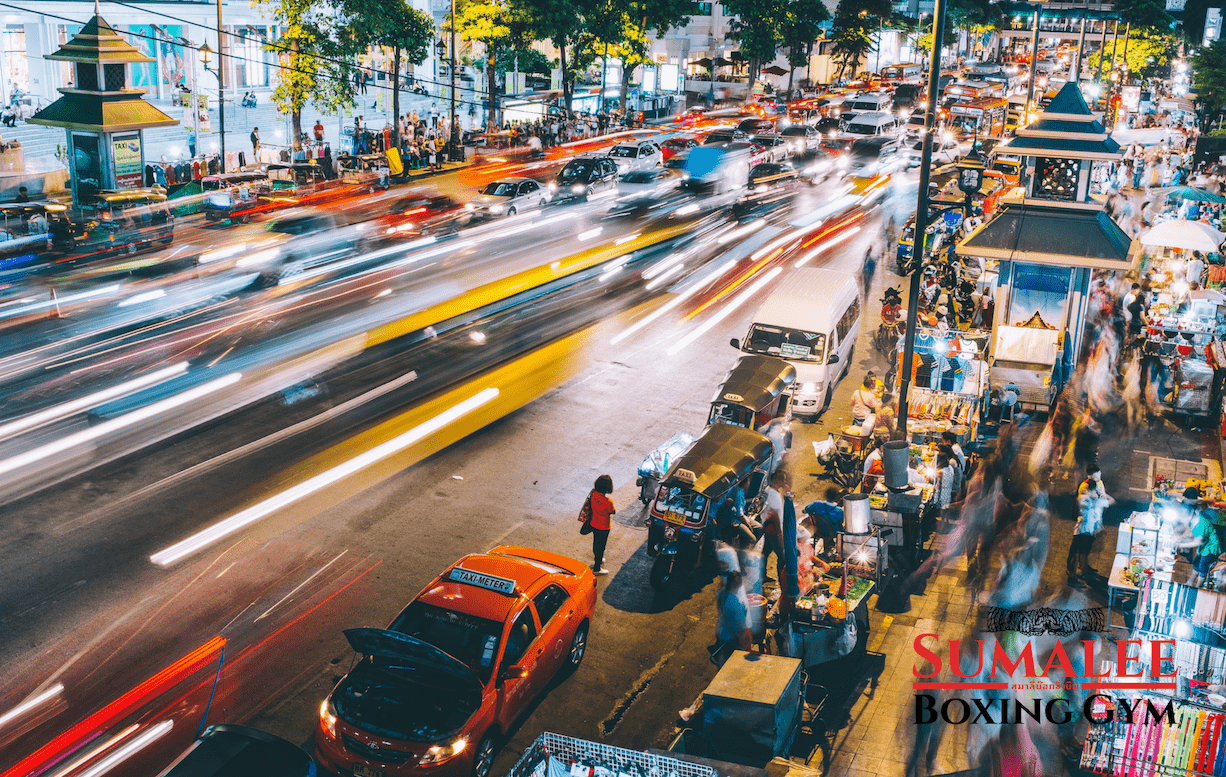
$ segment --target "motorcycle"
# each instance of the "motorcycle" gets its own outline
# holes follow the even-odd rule
[[[639,466],[635,485],[640,487],[640,501],[645,505],[649,505],[656,497],[659,484],[675,458],[694,440],[693,436],[686,432],[678,432],[648,455]]]
[[[899,337],[905,330],[905,321],[906,311],[902,308],[900,292],[894,286],[885,290],[881,299],[882,305],[881,317],[882,321],[873,339],[874,348],[883,355],[887,355],[894,349]]]

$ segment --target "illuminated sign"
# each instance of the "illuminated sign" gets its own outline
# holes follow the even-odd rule
[[[513,595],[515,591],[515,581],[485,574],[459,567],[454,567],[448,575],[448,579],[455,582],[471,585],[507,595]]]

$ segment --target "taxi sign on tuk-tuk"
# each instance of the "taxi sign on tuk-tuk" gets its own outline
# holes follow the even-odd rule
[[[673,476],[677,481],[690,484],[692,485],[696,480],[696,476],[693,471],[686,469],[679,469],[673,472]]]
[[[482,573],[456,566],[452,568],[448,576],[451,581],[475,586],[506,595],[513,595],[515,591],[515,581]]]

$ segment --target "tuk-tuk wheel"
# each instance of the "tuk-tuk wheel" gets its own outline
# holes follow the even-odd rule
[[[652,588],[656,590],[661,590],[668,586],[673,580],[675,575],[675,558],[670,556],[661,555],[656,558],[654,563],[650,572],[649,581]]]

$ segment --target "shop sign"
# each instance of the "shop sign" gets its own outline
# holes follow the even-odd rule
[[[143,184],[143,157],[141,147],[141,136],[137,133],[112,136],[112,147],[114,164],[116,188],[121,189],[140,188]]]

